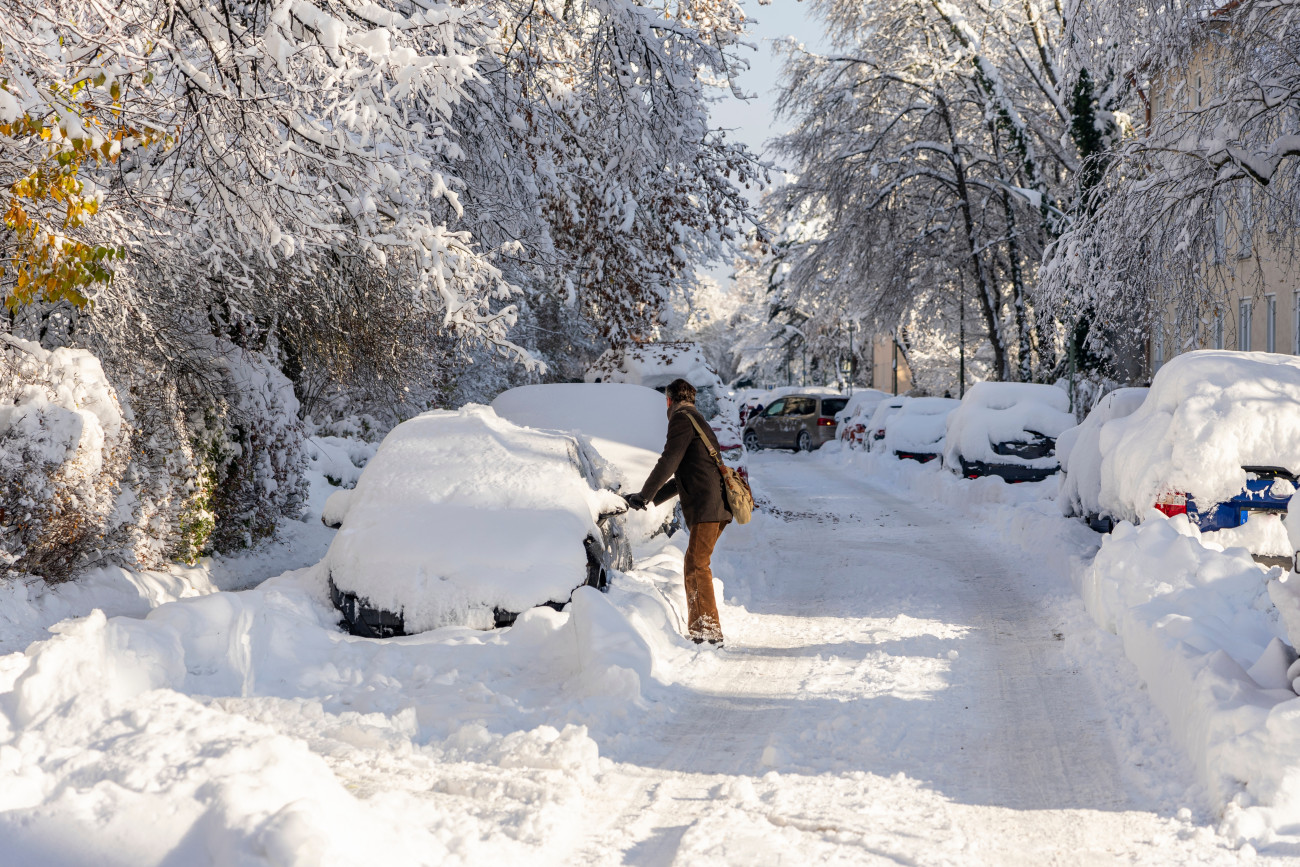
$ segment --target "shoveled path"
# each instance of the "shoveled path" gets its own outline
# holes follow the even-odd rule
[[[701,655],[671,721],[601,749],[614,762],[592,799],[587,835],[556,849],[556,863],[658,865],[715,864],[1235,864],[1249,856],[1227,849],[1193,809],[1152,802],[1139,770],[1117,759],[1111,714],[1091,680],[1067,652],[1066,630],[1092,627],[1063,613],[1061,578],[1045,576],[1023,550],[999,550],[972,525],[932,506],[920,506],[824,457],[764,453],[753,461],[756,481],[770,502],[765,514],[724,534],[714,567],[726,585],[726,651]]]

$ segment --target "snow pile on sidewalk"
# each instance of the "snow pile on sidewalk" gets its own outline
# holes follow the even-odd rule
[[[1096,622],[1119,636],[1157,704],[1169,720],[1180,745],[1193,760],[1212,797],[1224,807],[1223,831],[1241,840],[1269,843],[1279,834],[1294,834],[1300,821],[1300,699],[1291,688],[1287,669],[1296,656],[1278,637],[1282,630],[1270,602],[1270,579],[1243,548],[1223,550],[1200,535],[1184,515],[1169,520],[1152,510],[1138,527],[1123,521],[1105,541],[1092,564],[1079,575],[1079,590]]]
[[[1205,505],[1226,501],[1240,492],[1248,481],[1245,466],[1280,467],[1294,472],[1300,469],[1300,358],[1273,354],[1202,350],[1179,355],[1164,365],[1154,378],[1147,398],[1133,414],[1108,422],[1101,431],[1101,489],[1099,499],[1103,511],[1117,518],[1138,521],[1160,495],[1174,491],[1186,493]]]
[[[1031,443],[1041,436],[1054,439],[1075,425],[1075,419],[1069,412],[1069,395],[1062,389],[1054,386],[1030,383],[982,382],[974,385],[960,402],[959,407],[948,415],[944,451],[944,463],[951,467],[959,467],[961,461],[1012,464],[1037,468],[1049,468],[1057,465],[1056,457],[1025,458],[995,452],[993,446],[1002,443]]]
[[[608,595],[581,588],[563,613],[542,607],[525,612],[511,629],[484,632],[454,627],[389,641],[359,640],[339,631],[320,566],[287,574],[242,593],[219,592],[162,605],[141,619],[92,615],[57,626],[53,637],[0,659],[0,838],[5,841],[4,863],[187,864],[296,865],[546,863],[548,847],[584,829],[601,760],[596,740],[615,739],[671,710],[659,697],[676,670],[704,653],[679,637],[681,540],[643,545],[646,569],[618,579]]]

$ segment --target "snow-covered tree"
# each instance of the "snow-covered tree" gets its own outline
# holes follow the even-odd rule
[[[1127,91],[1117,72],[1097,73],[1093,49],[1073,39],[1072,16],[1087,14],[1076,5],[929,0],[867,5],[827,0],[817,7],[826,20],[835,52],[820,57],[792,47],[787,63],[781,107],[797,124],[778,146],[795,171],[795,180],[772,198],[773,214],[788,225],[786,303],[812,318],[871,322],[880,331],[894,331],[910,316],[935,317],[917,306],[934,305],[934,299],[969,294],[993,352],[994,376],[1023,379],[1046,375],[1062,363],[1060,326],[1036,309],[1035,288],[1042,251],[1077,207],[1072,184],[1089,156],[1115,138],[1123,118],[1115,113]],[[1086,60],[1069,67],[1061,62],[1067,47]]]
[[[1154,321],[1166,321],[1179,348],[1205,336],[1229,282],[1248,288],[1261,280],[1265,256],[1286,272],[1294,264],[1300,212],[1300,123],[1300,65],[1293,50],[1300,31],[1300,11],[1291,3],[1247,2],[1095,5],[1096,25],[1127,32],[1132,75],[1145,103],[1147,119],[1102,161],[1085,215],[1054,245],[1042,279],[1050,301],[1067,317],[1086,310],[1098,319],[1097,349],[1142,343]]]

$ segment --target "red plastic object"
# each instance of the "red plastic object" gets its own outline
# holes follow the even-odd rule
[[[1157,498],[1154,508],[1169,517],[1187,513],[1186,494],[1181,492],[1164,493]]]

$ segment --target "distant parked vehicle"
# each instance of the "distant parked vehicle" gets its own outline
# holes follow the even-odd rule
[[[1056,442],[1059,435],[1077,424],[1069,409],[1069,397],[1065,390],[1051,385],[1029,383],[983,382],[975,385],[966,393],[959,408],[948,417],[944,457],[944,465],[968,479],[996,475],[1009,482],[1042,481],[1057,472]]]
[[[870,417],[864,433],[866,444],[869,450],[884,450],[884,443],[888,421],[891,417],[897,413],[909,398],[902,396],[891,396],[880,402]]]
[[[747,423],[743,436],[744,446],[750,450],[765,448],[789,448],[806,452],[818,448],[835,437],[835,414],[843,410],[848,398],[811,394],[792,394],[776,399]]]
[[[1078,435],[1068,462],[1068,476],[1075,477],[1068,491],[1063,485],[1063,511],[1078,508],[1100,530],[1123,520],[1139,522],[1154,509],[1170,517],[1183,515],[1209,539],[1225,547],[1246,546],[1260,561],[1285,565],[1294,553],[1281,519],[1295,490],[1295,475],[1300,466],[1300,358],[1278,354],[1205,350],[1175,356],[1155,374],[1148,394],[1130,414],[1100,424],[1097,453],[1081,449],[1084,434]]]
[[[837,437],[847,446],[853,448],[866,448],[868,441],[868,424],[876,409],[889,395],[881,391],[867,388],[854,391],[844,409],[836,414],[837,428]]]
[[[926,463],[939,458],[943,451],[948,416],[960,406],[961,401],[949,398],[927,397],[913,397],[905,399],[897,413],[890,416],[885,425],[884,445],[886,453],[891,454],[900,459],[908,459]]]
[[[535,606],[565,607],[575,589],[584,585],[606,591],[611,571],[631,568],[631,554],[624,528],[624,501],[605,486],[611,467],[573,435],[518,427],[484,406],[469,406],[457,412],[431,411],[401,424],[391,431],[361,474],[355,489],[337,491],[326,505],[327,517],[339,530],[326,556],[329,594],[351,634],[384,639],[450,625],[489,628],[511,625],[520,613]]]
[[[1104,516],[1100,503],[1102,454],[1100,442],[1102,428],[1107,422],[1129,416],[1139,408],[1147,396],[1148,388],[1121,388],[1109,392],[1100,399],[1081,424],[1063,432],[1057,439],[1057,454],[1061,468],[1061,479],[1057,499],[1063,514],[1068,517],[1080,517],[1098,532],[1110,532],[1115,522],[1108,516]]]

